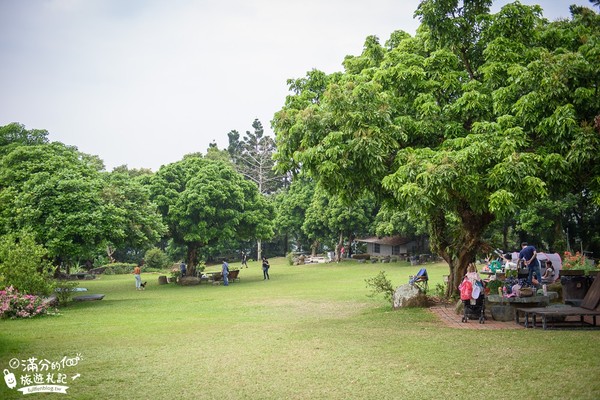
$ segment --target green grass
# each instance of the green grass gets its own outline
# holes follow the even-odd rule
[[[77,366],[64,370],[70,381],[75,372],[82,376],[69,384],[68,394],[28,394],[26,398],[112,399],[452,399],[474,398],[597,399],[600,393],[600,337],[598,331],[486,330],[464,330],[448,328],[426,309],[405,309],[393,312],[382,296],[371,298],[365,280],[384,270],[395,286],[405,283],[419,269],[403,263],[381,264],[348,263],[289,267],[284,259],[272,259],[271,281],[263,281],[259,264],[255,262],[240,272],[241,280],[227,287],[202,284],[194,287],[158,284],[158,274],[142,274],[148,285],[146,291],[135,291],[133,275],[106,276],[79,284],[91,293],[105,293],[103,301],[69,304],[59,315],[27,320],[0,320],[0,369],[8,368],[9,360],[34,357],[54,361],[80,354],[82,359]],[[441,282],[448,268],[440,264],[427,266],[430,277],[430,288]],[[0,399],[23,398],[22,394],[0,383]]]

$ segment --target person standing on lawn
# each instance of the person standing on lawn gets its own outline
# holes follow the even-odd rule
[[[270,277],[268,271],[270,267],[270,265],[268,260],[266,257],[262,257],[262,261],[263,279],[264,280],[270,279]]]
[[[229,270],[229,266],[226,259],[223,259],[222,270],[222,274],[224,287],[229,285],[228,278]]]
[[[247,254],[243,251],[242,250],[241,262],[242,268],[244,265],[247,269],[248,268],[247,259]]]
[[[135,278],[136,290],[141,290],[141,264],[143,263],[139,263],[134,269],[133,273]]]

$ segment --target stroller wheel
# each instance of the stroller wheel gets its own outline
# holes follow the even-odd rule
[[[465,323],[468,321],[468,318],[464,316],[462,318],[462,322]]]

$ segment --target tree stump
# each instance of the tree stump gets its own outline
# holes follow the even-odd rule
[[[158,279],[158,284],[161,285],[167,284],[167,277],[165,276],[159,276]]]

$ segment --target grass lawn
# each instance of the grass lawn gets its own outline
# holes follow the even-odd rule
[[[403,263],[381,264],[359,264],[354,262],[289,267],[285,259],[271,259],[271,280],[263,281],[259,262],[249,262],[250,268],[241,270],[240,280],[227,287],[203,284],[193,287],[158,285],[158,274],[142,273],[142,280],[149,281],[145,291],[135,291],[133,276],[103,276],[94,281],[80,282],[91,293],[106,294],[103,301],[73,303],[61,310],[60,315],[23,320],[0,320],[0,369],[7,369],[11,359],[24,360],[32,358],[54,362],[67,358],[81,357],[77,364],[54,371],[66,375],[67,394],[28,394],[25,398],[124,399],[462,399],[468,398],[600,399],[600,332],[584,330],[467,330],[447,328],[427,309],[405,309],[393,312],[382,296],[371,298],[365,280],[384,270],[395,286],[405,283],[420,269]],[[440,282],[448,267],[438,264],[428,266],[430,289]],[[0,399],[23,398],[23,394],[0,383]],[[18,380],[28,372],[15,371]]]

